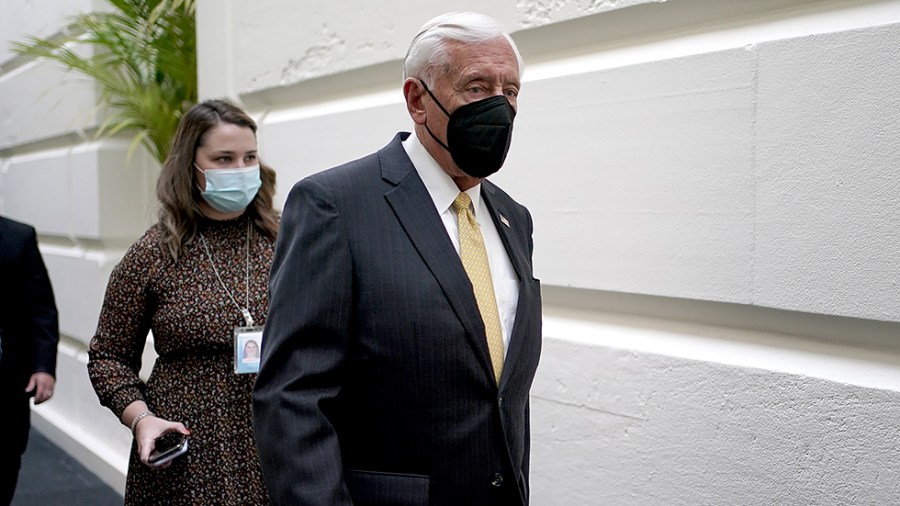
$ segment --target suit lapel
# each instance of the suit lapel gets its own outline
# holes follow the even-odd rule
[[[501,386],[510,373],[522,347],[525,334],[525,328],[521,322],[527,321],[527,313],[530,303],[529,282],[531,278],[526,256],[527,246],[519,241],[521,234],[514,235],[513,230],[524,225],[520,223],[509,222],[510,213],[503,199],[500,199],[491,183],[484,181],[482,185],[482,198],[484,198],[496,228],[516,273],[519,287],[517,307],[513,327],[510,331],[509,341],[501,379]]]
[[[510,213],[505,202],[496,195],[496,188],[490,183],[485,180],[482,184],[482,196],[485,200],[493,221],[503,243],[520,283],[528,280],[528,261],[525,255],[526,247],[518,242],[519,237],[512,235],[514,227],[522,227],[521,223],[512,223],[509,219]]]
[[[399,135],[392,143],[379,152],[383,179],[395,186],[384,194],[395,215],[421,257],[434,276],[464,328],[471,345],[486,374],[492,376],[492,368],[485,338],[484,326],[466,273],[423,182],[400,144]]]

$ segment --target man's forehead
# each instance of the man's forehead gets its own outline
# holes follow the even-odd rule
[[[503,37],[480,43],[465,43],[454,41],[447,48],[449,58],[444,70],[445,75],[451,78],[454,82],[459,83],[470,81],[474,79],[482,79],[499,80],[503,82],[518,85],[520,72],[518,59],[509,42]]]
[[[489,53],[503,56],[517,62],[516,54],[510,42],[503,36],[477,42],[465,42],[457,40],[444,40],[444,47],[451,58],[455,55],[463,57],[472,54],[478,54]]]

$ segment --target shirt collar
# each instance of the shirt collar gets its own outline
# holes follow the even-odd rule
[[[460,192],[452,178],[445,172],[424,147],[416,134],[412,133],[402,143],[407,154],[415,167],[440,215],[449,209]],[[480,191],[481,183],[466,191],[470,197],[476,214],[480,204]]]

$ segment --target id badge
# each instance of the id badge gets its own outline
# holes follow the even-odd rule
[[[259,371],[260,359],[260,354],[263,336],[263,327],[259,326],[251,327],[235,327],[234,334],[234,355],[235,365],[234,369],[236,374],[256,373]]]

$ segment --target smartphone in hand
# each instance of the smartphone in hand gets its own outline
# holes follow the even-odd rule
[[[189,436],[176,432],[168,432],[155,440],[155,449],[151,453],[148,460],[148,464],[153,467],[159,467],[166,463],[187,452]]]

